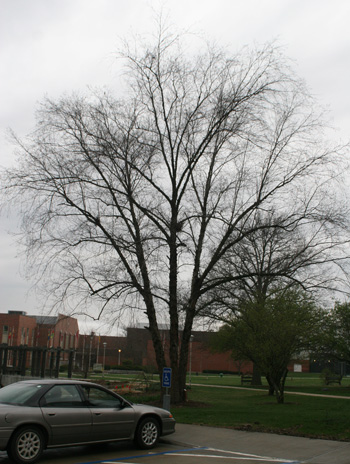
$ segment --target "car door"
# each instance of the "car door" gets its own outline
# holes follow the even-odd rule
[[[91,411],[84,402],[76,386],[74,385],[55,385],[41,398],[40,405],[44,419],[49,425],[51,431],[51,435],[48,445],[57,445],[85,443],[91,441],[92,427],[92,416]]]
[[[99,441],[106,440],[114,440],[130,438],[133,432],[134,428],[135,415],[132,407],[124,404],[121,398],[106,390],[93,386],[81,386],[86,396],[92,415],[92,432],[94,439]]]

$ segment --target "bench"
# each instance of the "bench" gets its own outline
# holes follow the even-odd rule
[[[251,385],[252,384],[253,376],[250,374],[242,374],[241,377],[241,385],[247,384]]]
[[[339,383],[337,384],[341,385],[342,375],[326,375],[325,377],[325,381],[326,385],[329,385],[331,383]]]

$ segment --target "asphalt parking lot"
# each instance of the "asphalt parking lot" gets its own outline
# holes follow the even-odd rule
[[[138,450],[129,443],[94,445],[82,447],[65,448],[46,451],[38,464],[106,464],[117,463],[140,464],[161,464],[165,462],[169,464],[215,464],[219,463],[232,464],[255,464],[259,462],[267,464],[350,464],[350,443],[325,440],[303,438],[280,435],[247,432],[216,428],[178,424],[176,433],[162,440],[155,449],[148,451]],[[7,464],[11,463],[3,451],[0,455],[0,464]]]

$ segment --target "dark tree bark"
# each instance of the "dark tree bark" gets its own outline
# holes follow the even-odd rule
[[[254,363],[253,366],[252,385],[256,386],[260,386],[262,385],[261,374],[259,367]]]

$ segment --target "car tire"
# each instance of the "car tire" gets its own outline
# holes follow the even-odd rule
[[[33,464],[41,457],[45,444],[45,440],[43,432],[38,428],[34,426],[25,426],[27,427],[22,427],[15,432],[11,439],[7,449],[8,457],[14,462],[20,464]]]
[[[159,438],[160,432],[160,428],[159,423],[156,418],[151,417],[147,417],[142,419],[139,424],[136,431],[135,437],[135,441],[138,447],[142,449],[148,449],[153,448],[157,443]]]

